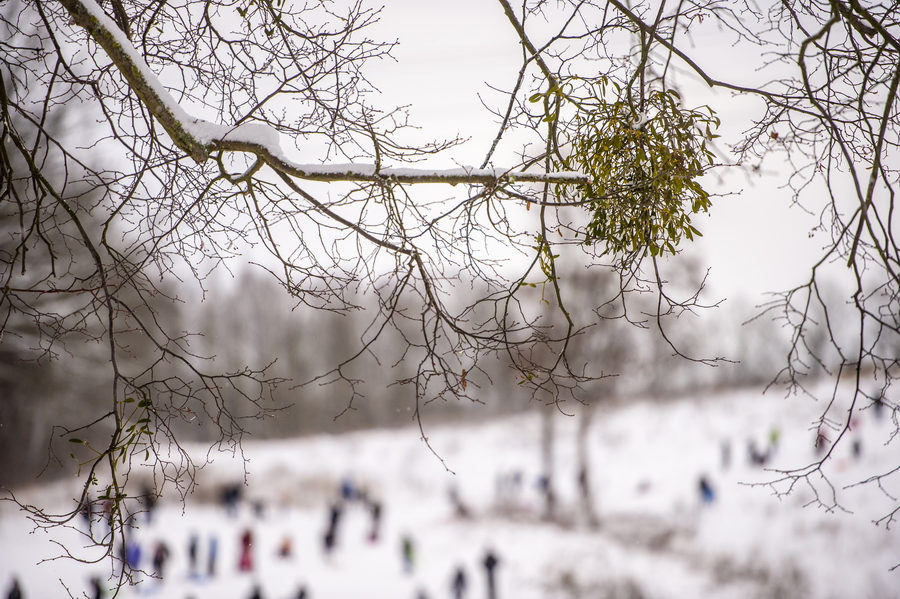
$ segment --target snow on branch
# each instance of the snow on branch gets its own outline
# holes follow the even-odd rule
[[[211,151],[237,151],[255,154],[272,168],[296,178],[316,181],[425,183],[468,184],[494,185],[513,182],[534,183],[579,184],[589,183],[588,176],[575,172],[541,173],[495,169],[457,168],[453,169],[377,168],[373,165],[348,164],[332,165],[303,165],[294,163],[285,158],[279,143],[279,133],[267,124],[247,123],[234,127],[213,123],[192,117],[176,102],[115,22],[107,16],[94,0],[58,0],[72,17],[72,22],[84,28],[105,51],[136,95],[163,127],[177,147],[198,163],[206,161]]]

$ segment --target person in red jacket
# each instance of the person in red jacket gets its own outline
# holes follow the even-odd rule
[[[251,550],[252,544],[252,533],[248,528],[243,534],[241,538],[241,551],[239,565],[239,570],[243,572],[248,572],[253,570],[253,563]]]

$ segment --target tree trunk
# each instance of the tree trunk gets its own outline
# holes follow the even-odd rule
[[[582,514],[589,528],[599,528],[600,522],[595,507],[591,481],[590,454],[588,439],[594,412],[594,405],[583,405],[579,421],[576,441],[577,445],[578,475],[578,487]]]
[[[553,420],[553,415],[555,410],[554,406],[543,406],[542,409],[541,453],[542,464],[541,489],[545,499],[543,518],[547,521],[555,521],[556,513],[556,496],[554,488],[554,479],[555,469],[554,452],[555,432]]]

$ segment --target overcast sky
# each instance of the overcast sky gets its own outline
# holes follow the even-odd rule
[[[502,106],[503,97],[489,89],[487,83],[508,89],[515,80],[520,52],[517,40],[496,0],[391,0],[384,8],[378,34],[399,38],[400,46],[394,51],[397,63],[370,64],[370,75],[383,91],[385,104],[411,104],[411,121],[423,127],[423,137],[442,138],[459,134],[472,140],[442,156],[443,166],[452,166],[456,163],[478,166],[495,132],[495,117],[482,107],[479,95],[494,106]],[[705,237],[685,250],[712,268],[709,290],[722,297],[743,296],[753,303],[762,299],[765,292],[785,289],[801,282],[825,241],[822,233],[811,238],[809,234],[819,220],[790,205],[790,193],[779,188],[784,182],[783,174],[776,171],[778,164],[765,164],[766,175],[750,179],[735,171],[722,185],[710,181],[710,192],[740,192],[715,200],[709,216],[696,216],[695,223]],[[705,92],[699,87],[684,100],[690,105],[711,104],[723,120],[723,140],[736,136],[751,123],[753,102],[736,101],[730,94]],[[727,55],[729,48],[723,39],[694,38],[701,57],[712,59]],[[734,70],[726,59],[705,65],[712,69]],[[753,76],[752,70],[744,63],[748,78]]]

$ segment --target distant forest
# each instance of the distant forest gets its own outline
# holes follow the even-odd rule
[[[537,408],[545,403],[522,388],[504,355],[478,366],[483,372],[470,374],[469,385],[476,390],[479,403],[424,397],[416,401],[414,385],[396,382],[412,376],[416,358],[413,350],[401,355],[403,345],[374,347],[342,371],[345,378],[359,382],[355,388],[327,373],[359,350],[367,324],[365,309],[344,315],[297,309],[271,275],[261,268],[248,266],[225,278],[217,278],[202,302],[196,289],[171,289],[169,298],[159,297],[157,311],[187,336],[196,355],[209,357],[211,366],[233,372],[246,368],[265,369],[268,376],[283,379],[267,404],[267,417],[242,420],[239,424],[255,439],[278,438],[413,424],[417,408],[426,426],[448,420],[479,419]],[[650,322],[643,328],[627,323],[611,306],[609,314],[575,314],[576,320],[592,324],[593,334],[574,338],[579,358],[588,367],[610,376],[586,385],[579,396],[588,404],[643,395],[661,399],[728,387],[767,383],[774,378],[786,354],[776,344],[780,332],[770,319],[748,324],[721,321],[717,310],[682,315],[667,333],[687,357],[726,357],[715,368],[678,357]],[[20,314],[20,336],[6,335],[0,347],[0,487],[52,480],[76,470],[64,433],[92,423],[109,411],[108,355],[99,346],[93,354],[81,345],[96,343],[70,334],[65,343],[79,351],[46,353],[29,333],[34,324]],[[604,287],[616,281],[607,270],[591,269],[565,277],[575,294],[585,294],[581,306],[593,306]],[[200,425],[187,408],[173,420],[182,440],[216,442],[216,428]],[[127,350],[133,363],[122,366],[136,370],[143,368],[142,339],[136,338]],[[229,409],[238,416],[254,412],[234,397]],[[737,311],[728,312],[753,314],[753,305]]]

